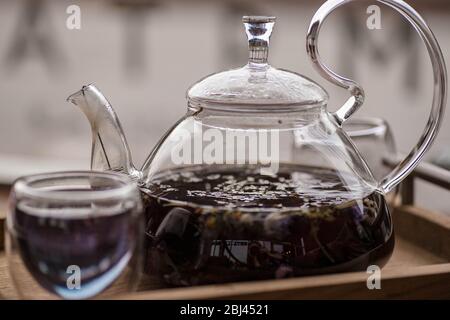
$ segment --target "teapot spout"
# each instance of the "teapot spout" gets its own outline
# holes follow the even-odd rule
[[[135,168],[132,162],[131,153],[120,123],[116,114],[111,105],[100,91],[92,84],[83,86],[81,90],[69,96],[67,100],[80,108],[87,118],[91,125],[92,135],[91,170],[110,170],[127,174],[138,181],[141,176],[140,171]]]

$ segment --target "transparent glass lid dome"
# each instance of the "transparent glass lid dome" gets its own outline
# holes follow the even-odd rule
[[[214,74],[205,78],[194,85],[189,89],[187,95],[190,105],[194,107],[223,108],[234,108],[240,110],[274,109],[279,110],[287,109],[293,106],[312,107],[324,105],[328,102],[328,95],[324,89],[311,80],[297,73],[274,68],[268,64],[269,41],[274,25],[275,17],[245,16],[243,20],[248,39],[249,51],[249,59],[248,64],[240,68]]]

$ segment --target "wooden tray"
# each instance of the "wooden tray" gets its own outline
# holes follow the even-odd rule
[[[392,257],[387,265],[381,270],[381,290],[369,290],[366,285],[368,276],[366,272],[347,273],[277,280],[196,287],[176,289],[160,289],[113,296],[122,299],[345,299],[352,298],[356,299],[395,298],[407,299],[414,298],[450,298],[450,217],[416,208],[412,206],[400,206],[393,213],[396,236],[396,246]],[[0,298],[7,299],[17,299],[17,294],[13,288],[9,277],[4,252],[0,256]]]

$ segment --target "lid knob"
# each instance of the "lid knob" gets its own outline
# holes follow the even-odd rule
[[[249,49],[249,62],[257,64],[267,64],[268,53],[269,49],[269,41],[275,22],[276,18],[272,16],[244,16],[243,21],[248,39]]]

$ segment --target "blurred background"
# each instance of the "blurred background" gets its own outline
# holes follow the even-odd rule
[[[95,0],[74,1],[52,0],[0,0],[0,184],[7,185],[20,175],[37,172],[67,169],[89,169],[91,131],[81,112],[65,101],[66,97],[88,83],[95,83],[112,103],[126,132],[136,166],[140,166],[161,135],[186,112],[185,93],[188,87],[206,75],[245,64],[247,57],[247,43],[241,20],[242,15],[274,15],[278,18],[271,41],[270,60],[272,65],[304,74],[321,84],[331,95],[329,110],[335,110],[347,100],[347,92],[326,82],[313,69],[305,51],[305,38],[310,19],[323,2],[318,0],[280,0],[276,1],[254,0]],[[369,15],[367,9],[374,1],[357,1],[340,9],[328,19],[321,36],[321,50],[323,58],[334,70],[358,81],[366,89],[367,101],[357,115],[383,117],[391,125],[399,152],[408,152],[416,143],[427,121],[432,93],[432,74],[429,59],[421,40],[399,15],[381,4],[381,29],[369,30],[366,24]],[[425,18],[439,40],[447,61],[450,56],[450,2],[446,0],[408,0]],[[422,182],[416,189],[417,203],[422,206],[450,214],[450,198],[447,192]],[[434,148],[428,153],[427,160],[450,168],[450,121],[447,116]],[[68,29],[65,24],[70,14],[65,11],[72,4],[81,8],[81,29]]]

